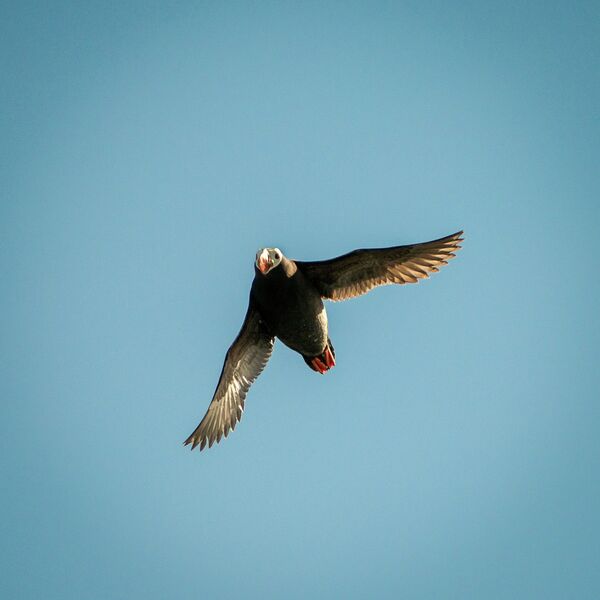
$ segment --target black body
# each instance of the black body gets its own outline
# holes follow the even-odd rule
[[[265,276],[255,266],[255,276],[251,290],[251,297],[269,332],[280,339],[285,345],[305,356],[315,356],[321,354],[326,346],[328,337],[326,313],[320,293],[314,285],[293,262],[284,257],[280,265]]]

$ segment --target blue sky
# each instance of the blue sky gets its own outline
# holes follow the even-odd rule
[[[600,594],[599,285],[594,266],[599,226],[599,17],[597,3],[273,3],[12,3],[1,7],[0,204],[2,452],[1,596],[33,598],[597,598]],[[450,265],[420,285],[382,288],[351,302],[327,305],[338,365],[322,377],[281,344],[249,395],[243,421],[225,442],[202,454],[181,447],[208,407],[224,356],[244,317],[256,248],[275,244],[290,256],[307,260],[332,257],[355,248],[431,240],[464,227],[465,247]]]

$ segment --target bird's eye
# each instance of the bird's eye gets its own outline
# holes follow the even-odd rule
[[[281,258],[280,257],[279,253],[275,253],[275,258],[277,259]]]

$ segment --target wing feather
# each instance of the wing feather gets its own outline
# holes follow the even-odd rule
[[[363,295],[377,286],[393,284],[415,283],[438,271],[440,266],[445,265],[461,247],[463,230],[451,235],[425,243],[374,249],[360,249],[330,260],[310,262],[296,261],[297,266],[313,283],[321,293],[322,297],[335,301],[340,301]]]
[[[242,417],[246,395],[251,385],[266,366],[273,349],[274,337],[269,334],[251,300],[242,328],[227,352],[219,381],[212,400],[204,417],[198,426],[183,444],[191,444],[192,450],[198,446],[203,450],[208,443],[209,448],[215,443],[219,443],[223,436],[227,437]]]

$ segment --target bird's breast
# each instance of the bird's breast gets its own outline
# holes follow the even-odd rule
[[[253,292],[261,314],[272,333],[278,337],[287,346],[305,355],[316,355],[322,352],[327,341],[327,315],[320,295],[316,288],[299,273],[285,280],[264,281],[258,280],[253,287]]]

